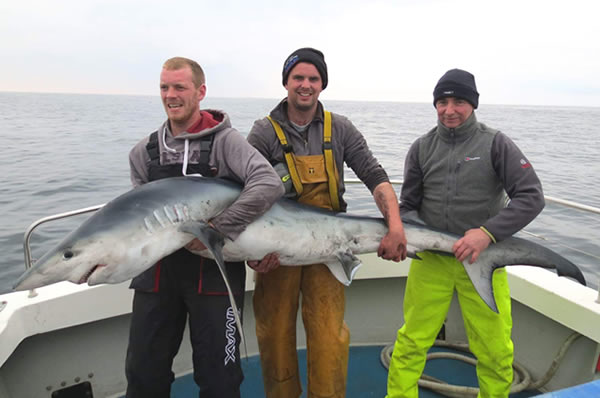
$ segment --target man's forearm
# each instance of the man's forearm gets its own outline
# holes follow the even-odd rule
[[[400,216],[398,200],[392,185],[388,182],[383,182],[376,187],[373,192],[374,199],[379,209],[383,216],[386,223],[390,229],[398,228],[402,228],[402,224]]]

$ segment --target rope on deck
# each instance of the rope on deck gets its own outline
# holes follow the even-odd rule
[[[546,373],[538,381],[533,381],[528,371],[521,365],[513,361],[514,378],[510,393],[517,393],[526,390],[536,390],[542,387],[550,381],[558,369],[566,353],[575,340],[582,336],[577,332],[573,332],[563,343],[560,348]],[[430,389],[444,396],[456,398],[473,397],[477,397],[480,388],[454,385],[424,374],[423,373],[418,383],[419,387]],[[470,364],[476,366],[477,360],[466,355],[449,352],[435,352],[427,354],[427,360],[442,359],[440,358],[459,360]],[[470,353],[467,343],[451,343],[444,340],[436,340],[433,346],[448,348],[459,351]],[[384,347],[381,352],[380,357],[383,366],[388,370],[393,350],[394,344],[391,344]]]

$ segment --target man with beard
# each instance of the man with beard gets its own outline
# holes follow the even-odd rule
[[[345,162],[370,190],[389,228],[389,232],[381,241],[377,255],[397,262],[406,257],[406,240],[395,193],[386,173],[371,152],[363,136],[346,117],[326,111],[318,100],[321,91],[326,88],[328,82],[327,67],[322,53],[312,48],[302,48],[293,52],[285,61],[282,74],[282,81],[288,96],[273,109],[268,117],[256,121],[248,136],[248,141],[278,169],[284,169],[283,178],[290,188],[289,196],[295,196],[299,202],[336,211],[345,211],[343,167]],[[349,330],[344,321],[344,287],[323,263],[300,267],[280,267],[276,253],[271,253],[259,262],[248,262],[257,272],[254,300],[256,331],[259,346],[265,390],[267,398],[298,398],[301,393],[296,346],[296,322],[300,293],[302,297],[302,314],[307,339],[308,397],[344,397],[349,349]]]

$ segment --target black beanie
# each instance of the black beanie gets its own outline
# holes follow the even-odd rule
[[[479,93],[477,91],[474,76],[469,72],[459,69],[451,69],[444,74],[439,80],[434,89],[433,95],[434,99],[433,103],[435,107],[437,100],[446,97],[454,97],[463,99],[467,101],[472,105],[475,110],[478,106]]]
[[[291,70],[298,62],[304,62],[313,64],[317,69],[320,75],[322,82],[322,89],[325,89],[328,83],[327,66],[325,62],[323,53],[321,51],[311,48],[302,48],[293,52],[286,60],[283,67],[282,76],[283,86],[287,84],[288,77]]]

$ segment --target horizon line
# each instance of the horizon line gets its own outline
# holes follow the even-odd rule
[[[115,93],[64,92],[48,91],[24,91],[4,90],[0,89],[0,94],[30,94],[53,95],[84,95],[109,96],[152,97],[159,97],[159,94],[137,94]],[[479,104],[480,106],[522,106],[545,107],[576,108],[600,108],[600,105],[576,105],[554,104],[541,104],[525,103],[519,104],[497,103],[488,102]],[[319,100],[322,102],[326,101],[345,102],[361,102],[384,103],[421,104],[431,104],[431,101],[388,100],[378,100],[338,99],[333,99],[329,98],[325,100]],[[235,99],[270,100],[279,101],[286,96],[278,97],[249,97],[243,96],[239,97],[223,96],[211,96],[202,101],[209,100],[213,98],[218,99]]]

